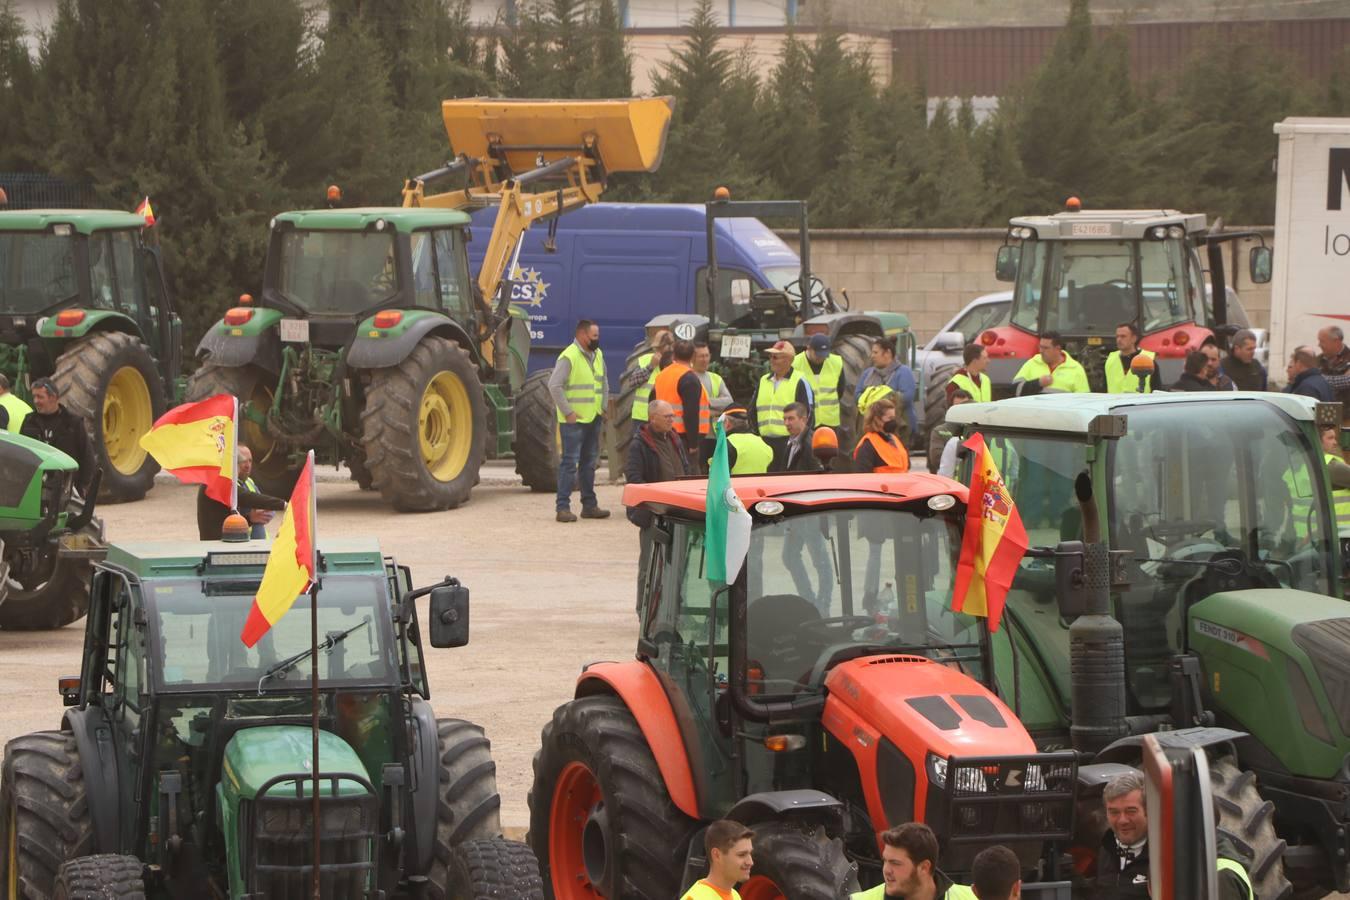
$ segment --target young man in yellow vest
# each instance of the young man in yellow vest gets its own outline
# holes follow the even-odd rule
[[[1341,536],[1350,536],[1350,490],[1344,489],[1333,490],[1332,497],[1334,526]],[[1329,466],[1335,461],[1344,462],[1344,456],[1339,445],[1339,429],[1334,425],[1325,425],[1320,427],[1320,433],[1325,463]]]
[[[741,900],[735,886],[748,880],[753,868],[753,831],[738,822],[723,819],[715,821],[708,827],[704,839],[709,868],[707,877],[698,881],[683,894],[681,900]]]
[[[903,898],[907,900],[977,900],[969,887],[955,884],[935,866],[940,851],[937,839],[930,827],[922,823],[910,822],[889,830],[882,834],[883,882],[872,889],[852,894],[850,900],[884,900],[888,898]]]
[[[992,398],[990,379],[983,374],[987,368],[989,361],[987,350],[982,344],[970,343],[963,349],[963,366],[953,374],[946,387],[946,397],[948,406],[952,405],[953,396],[958,390],[965,391],[974,402],[990,402]],[[931,429],[938,423],[929,423]]]
[[[1027,395],[1046,392],[1085,393],[1090,392],[1085,369],[1064,350],[1063,339],[1058,332],[1048,331],[1039,338],[1039,353],[1025,363],[1014,377],[1014,385],[1020,384],[1019,395]]]
[[[1132,322],[1123,322],[1116,327],[1115,334],[1117,350],[1108,355],[1105,365],[1106,388],[1108,393],[1149,393],[1162,386],[1157,383],[1156,363],[1152,373],[1142,377],[1134,371],[1132,365],[1136,357],[1140,356],[1153,361],[1156,355],[1151,351],[1138,348],[1139,334],[1138,327]]]
[[[12,433],[19,433],[24,419],[33,409],[26,402],[11,392],[9,379],[4,375],[0,373],[0,430],[7,430]]]
[[[573,342],[559,356],[549,381],[549,388],[555,403],[562,442],[562,451],[559,467],[555,517],[557,522],[575,522],[577,518],[570,508],[570,496],[579,481],[583,518],[602,519],[610,515],[609,511],[599,507],[594,486],[604,414],[608,397],[608,386],[603,356],[599,341],[599,325],[583,318],[577,324]]]
[[[789,436],[783,417],[786,406],[794,401],[804,404],[809,411],[814,405],[810,383],[793,368],[795,350],[789,341],[781,340],[768,349],[771,370],[760,379],[753,409],[755,430],[774,449],[775,466],[781,466]]]
[[[642,355],[636,360],[636,368],[625,374],[623,388],[630,388],[636,383],[631,414],[635,429],[648,420],[648,406],[653,397],[654,384],[663,362],[667,362],[673,347],[674,338],[670,330],[662,329],[656,334],[652,343],[653,350]]]
[[[797,355],[793,361],[793,369],[809,382],[813,392],[815,405],[815,421],[817,425],[828,426],[838,431],[842,422],[841,401],[845,391],[843,360],[839,355],[831,352],[829,338],[824,334],[815,334],[810,337],[805,353]]]

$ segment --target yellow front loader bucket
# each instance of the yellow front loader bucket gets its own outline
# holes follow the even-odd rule
[[[674,99],[670,97],[615,100],[555,100],[475,98],[443,101],[442,112],[448,138],[454,153],[488,160],[490,146],[496,144],[514,172],[524,172],[536,168],[541,154],[545,164],[574,155],[591,140],[606,172],[653,172],[659,169],[672,116]]]

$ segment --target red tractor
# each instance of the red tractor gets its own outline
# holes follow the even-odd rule
[[[983,622],[951,610],[967,492],[958,482],[926,474],[832,474],[737,477],[732,485],[754,520],[749,556],[733,584],[716,587],[705,578],[705,480],[627,486],[623,501],[656,517],[641,586],[641,631],[634,660],[589,664],[577,682],[574,699],[556,709],[534,762],[529,841],[541,862],[547,888],[555,899],[669,900],[706,872],[702,833],[709,821],[728,816],[755,828],[754,871],[739,891],[745,900],[837,898],[880,882],[880,833],[905,821],[927,821],[942,838],[941,869],[958,879],[980,848],[1002,842],[1018,852],[1041,897],[1067,890],[1056,869],[1073,831],[1079,769],[1073,752],[1040,752],[1015,714],[994,694],[991,638]]]

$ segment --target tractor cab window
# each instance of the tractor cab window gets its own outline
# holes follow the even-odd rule
[[[309,231],[293,230],[284,233],[280,243],[280,257],[275,288],[286,298],[312,313],[335,315],[358,315],[389,298],[399,289],[394,235],[387,231]]]
[[[1044,286],[1044,274],[1050,243],[1037,241],[1023,241],[1021,250],[1011,318],[1012,324],[1034,333],[1041,331],[1040,316]]]
[[[114,272],[114,257],[110,232],[101,232],[90,236],[88,242],[91,292],[88,301],[90,306],[103,309],[113,309],[116,304],[116,278]]]
[[[0,232],[0,312],[23,314],[39,313],[63,301],[75,298],[79,290],[75,267],[75,237],[68,235],[57,235],[50,232],[16,232]]]
[[[740,269],[719,266],[715,300],[715,305],[708,299],[708,267],[699,268],[696,277],[697,303],[696,308],[699,313],[710,317],[713,323],[720,325],[738,325],[743,318],[749,324],[752,311],[751,304],[752,294],[760,288],[749,273]]]
[[[115,692],[117,697],[132,709],[140,709],[140,696],[145,687],[144,629],[136,625],[136,611],[133,607],[130,585],[122,579],[114,590],[112,635],[113,641],[110,656],[114,662],[116,677]]]
[[[1071,335],[1111,335],[1118,323],[1139,320],[1141,301],[1143,305],[1142,323],[1145,332],[1189,320],[1189,298],[1185,292],[1183,247],[1178,240],[1060,240],[1024,242],[1013,312],[1013,322],[1029,330],[1055,330]]]
[[[979,634],[972,618],[953,612],[950,607],[960,535],[954,519],[924,510],[851,509],[790,516],[756,526],[752,536],[746,579],[747,605],[746,646],[751,690],[773,695],[819,689],[830,657],[852,646],[870,646],[955,661],[979,678]]]
[[[445,309],[455,318],[462,320],[471,315],[471,290],[462,234],[458,229],[445,228],[432,231],[415,231],[411,237],[411,250],[415,299],[418,306],[434,309]]]
[[[256,577],[250,580],[210,582],[188,581],[155,584],[149,609],[158,673],[164,691],[231,688],[257,693],[261,684],[263,693],[308,690],[311,667],[308,659],[297,662],[289,671],[263,679],[268,669],[310,647],[309,595],[301,595],[289,611],[250,649],[240,639],[258,584]],[[319,652],[320,680],[329,685],[396,684],[394,651],[387,611],[378,594],[385,588],[381,579],[357,577],[326,577],[319,602],[319,639],[334,638],[333,648]]]
[[[113,255],[114,273],[117,284],[117,299],[116,304],[118,308],[133,315],[139,315],[145,308],[146,304],[142,266],[142,256],[138,251],[138,242],[133,231],[124,231],[111,232],[110,237]]]

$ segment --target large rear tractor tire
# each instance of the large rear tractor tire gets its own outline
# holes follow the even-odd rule
[[[946,388],[952,376],[959,367],[949,363],[936,366],[924,386],[924,418],[920,436],[916,447],[927,450],[932,430],[944,422],[947,409]]]
[[[525,486],[536,492],[553,492],[557,490],[558,471],[561,452],[556,407],[548,387],[548,380],[552,373],[552,368],[538,371],[528,376],[516,396],[515,409],[515,438],[512,446],[515,460],[515,468]]]
[[[631,713],[618,697],[590,695],[559,706],[542,735],[542,746],[534,760],[534,781],[529,794],[530,826],[527,840],[539,860],[547,894],[554,900],[666,900],[678,896],[687,843],[698,825],[674,806],[649,746]]]
[[[50,575],[46,578],[18,576],[12,568],[6,582],[0,586],[0,630],[50,630],[65,627],[87,615],[94,562],[87,558],[63,559],[58,556]],[[99,546],[100,524],[95,520],[78,533],[64,538],[68,542],[83,548]],[[52,542],[48,541],[49,552],[58,552]]]
[[[81,763],[72,734],[46,731],[16,737],[7,743],[0,772],[0,887],[5,898],[30,898],[36,900],[51,897],[62,865],[69,860],[88,855],[94,848],[93,828]]]
[[[159,465],[138,443],[165,409],[166,401],[163,383],[149,349],[134,335],[118,332],[97,332],[69,346],[57,360],[53,378],[60,389],[62,404],[87,423],[97,466],[103,470],[99,500],[107,503],[140,500],[151,488]]]
[[[265,423],[274,395],[273,385],[276,379],[256,366],[230,367],[216,365],[208,361],[189,377],[185,400],[198,401],[220,394],[234,395],[240,402],[240,439],[253,453],[253,478],[263,492],[280,497],[289,497],[300,469],[292,465],[288,453],[268,431]]]
[[[101,854],[68,861],[61,868],[54,887],[53,900],[146,900],[143,876],[144,866],[137,857],[113,854]]]
[[[1255,896],[1264,900],[1289,900],[1295,890],[1285,875],[1282,860],[1287,843],[1276,835],[1274,824],[1275,808],[1273,803],[1262,798],[1258,792],[1254,773],[1240,769],[1231,755],[1210,762],[1211,789],[1219,814],[1218,833],[1233,842],[1240,851],[1248,855],[1251,860],[1248,870]]]
[[[485,458],[487,425],[483,389],[470,355],[452,340],[427,335],[399,365],[373,370],[362,416],[362,446],[373,483],[384,499],[402,513],[451,509],[467,502]]]
[[[750,878],[738,889],[743,900],[835,900],[859,891],[856,865],[849,860],[839,838],[829,838],[821,827],[783,822],[756,824],[753,851],[754,865]]]
[[[486,842],[501,838],[500,800],[495,781],[496,768],[490,753],[490,744],[481,727],[466,721],[454,719],[438,719],[438,759],[437,816],[434,855],[429,872],[426,896],[432,900],[452,900],[461,896],[454,891],[455,856],[457,849],[469,842]]]
[[[841,397],[841,419],[846,425],[857,415],[852,393],[861,378],[862,373],[871,365],[870,353],[873,337],[865,334],[847,334],[837,339],[833,345],[833,352],[840,356],[844,367],[844,382],[847,396]]]
[[[459,900],[516,900],[544,900],[543,884],[535,856],[525,844],[499,838],[468,841],[456,847],[451,856],[450,876],[453,892],[449,895]]]

